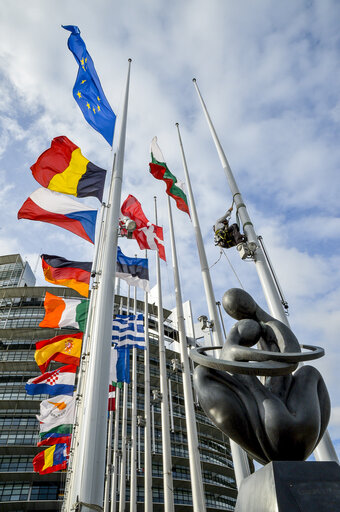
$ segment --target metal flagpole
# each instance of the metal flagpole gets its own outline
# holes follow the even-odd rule
[[[107,342],[112,337],[112,320],[114,304],[114,277],[116,273],[117,235],[120,208],[126,132],[131,59],[129,59],[128,70],[119,144],[109,195],[108,207],[103,238],[103,246],[102,263],[99,278],[96,309],[98,314],[95,315],[92,336],[92,340],[88,371],[88,384],[84,390],[86,407],[83,414],[80,434],[83,438],[81,464],[78,470],[81,471],[81,481],[74,493],[75,496],[79,496],[78,503],[82,512],[92,512],[94,506],[102,507],[103,501],[107,421],[107,392],[109,381],[109,371],[111,343]]]
[[[127,409],[128,401],[128,383],[124,382],[123,387],[122,423],[121,428],[121,454],[120,477],[120,489],[119,512],[125,512],[126,492],[126,483],[127,453],[128,444],[127,439],[127,423],[128,407]],[[128,285],[127,309],[126,314],[129,315],[130,311],[130,285]]]
[[[130,480],[130,512],[136,512],[137,508],[137,352],[138,348],[134,347],[132,349],[132,382],[131,413],[131,457]],[[137,313],[137,288],[135,285],[134,290],[134,305],[133,312],[135,316]]]
[[[173,480],[172,475],[172,464],[169,419],[169,408],[167,386],[166,356],[164,340],[164,324],[162,300],[160,265],[158,250],[156,252],[156,264],[157,286],[158,298],[157,302],[158,310],[159,363],[160,369],[160,382],[161,404],[162,442],[163,477],[164,499],[164,512],[174,512]],[[158,224],[157,213],[157,206],[156,197],[154,197],[155,211],[155,223]]]
[[[118,467],[118,455],[119,424],[120,389],[117,384],[115,392],[116,393],[115,400],[115,416],[114,435],[113,452],[113,456],[111,476],[111,497],[110,512],[116,512],[116,499],[117,489]]]
[[[109,512],[109,504],[110,488],[110,484],[112,468],[111,462],[112,458],[112,444],[113,422],[113,411],[110,411],[109,414],[107,444],[107,453],[106,470],[106,474],[104,494],[104,512]]]
[[[204,247],[203,240],[200,227],[189,176],[181,138],[178,123],[176,123],[181,151],[184,170],[186,178],[192,223],[194,228],[199,256],[201,268],[202,277],[205,290],[206,298],[210,319],[213,323],[212,327],[213,343],[214,346],[219,346],[223,345],[223,337],[219,320],[218,315],[209,268]]]
[[[214,346],[223,346],[223,337],[217,311],[216,302],[212,286],[211,278],[206,256],[198,217],[185,156],[178,123],[176,123],[181,151],[184,171],[185,175],[188,192],[192,222],[194,227],[201,266],[202,275],[206,298],[210,316],[213,323],[213,342]],[[248,459],[246,453],[235,443],[230,438],[230,444],[234,466],[235,475],[237,486],[239,487],[243,479],[250,475],[250,471]]]
[[[200,460],[200,455],[198,447],[198,441],[191,380],[187,344],[180,280],[179,275],[172,214],[170,199],[168,195],[168,209],[173,269],[175,290],[176,303],[180,350],[181,360],[183,369],[182,375],[186,423],[188,443],[191,481],[194,512],[205,512],[206,508]]]
[[[290,328],[289,322],[285,313],[279,293],[274,279],[264,254],[262,247],[256,234],[252,223],[248,214],[247,209],[237,185],[231,169],[219,140],[205,104],[197,84],[196,79],[193,79],[194,84],[214,142],[222,165],[227,178],[239,217],[242,223],[244,232],[247,238],[248,245],[252,243],[254,251],[254,258],[255,265],[270,312],[273,317],[281,321]],[[339,463],[338,458],[327,430],[314,453],[316,460],[327,460]]]
[[[90,333],[96,304],[97,288],[97,281],[93,280],[91,288],[89,310],[86,328],[83,338],[82,347],[82,356],[78,372],[77,395],[73,429],[71,441],[70,455],[68,465],[68,470],[65,485],[65,495],[63,503],[62,510],[67,511],[75,501],[76,498],[72,492],[75,487],[74,482],[79,476],[78,471],[74,470],[78,465],[75,457],[80,456],[79,447],[76,451],[75,447],[80,445],[81,440],[79,437],[79,420],[82,416],[82,413],[84,408],[83,391],[86,385],[86,369],[88,365],[88,352],[90,349],[90,344],[91,338]],[[101,243],[102,239],[106,213],[107,209],[105,203],[102,203],[101,209],[99,233],[92,265],[91,273],[97,278],[97,271],[96,273],[97,264],[100,265],[102,252],[101,247]],[[116,156],[114,154],[114,162]]]
[[[144,308],[145,324],[144,328],[145,332],[145,340],[146,348],[144,352],[144,417],[145,421],[144,434],[144,512],[152,512],[152,460],[151,456],[152,452],[151,441],[150,392],[150,366],[149,359],[150,355],[149,340],[149,329],[148,306],[148,293],[145,291],[144,298]],[[147,250],[145,256],[147,258]]]

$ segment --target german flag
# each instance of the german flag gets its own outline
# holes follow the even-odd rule
[[[102,202],[102,198],[106,175],[106,171],[92,163],[82,155],[80,148],[73,143],[65,136],[60,136],[53,139],[51,143],[51,147],[41,154],[35,163],[31,167],[32,175],[40,185],[53,191],[76,196],[81,198],[91,196],[97,197]]]
[[[89,291],[89,285],[91,273],[92,262],[87,262],[71,261],[59,256],[53,255],[43,254],[41,255],[42,263],[42,268],[46,281],[61,286],[66,286],[75,290],[84,297],[88,297]]]

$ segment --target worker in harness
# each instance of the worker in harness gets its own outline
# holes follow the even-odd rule
[[[229,220],[230,222],[232,208],[230,208],[225,214],[224,216],[218,219],[213,227],[214,233],[214,239],[215,245],[225,248],[233,247],[244,241],[245,237],[240,232],[238,224],[236,223],[229,225]]]

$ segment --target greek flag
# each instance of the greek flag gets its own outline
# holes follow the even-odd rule
[[[143,319],[143,314],[139,314],[135,315],[116,315],[113,321],[112,332],[112,344],[118,348],[123,347],[131,348],[136,347],[141,349],[145,349],[145,343]]]

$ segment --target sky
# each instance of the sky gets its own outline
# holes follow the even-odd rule
[[[129,57],[132,61],[122,201],[131,193],[137,197],[150,221],[155,221],[153,196],[157,196],[158,222],[164,229],[167,263],[162,263],[163,305],[171,310],[175,305],[165,186],[149,174],[150,143],[155,134],[169,168],[180,181],[185,179],[175,123],[179,124],[217,302],[228,288],[242,286],[268,311],[254,263],[242,261],[234,248],[223,254],[214,246],[212,225],[232,204],[232,197],[192,81],[195,77],[257,233],[262,236],[289,307],[289,322],[300,343],[323,346],[327,355],[313,364],[322,372],[331,397],[332,411],[329,432],[340,454],[340,396],[338,378],[340,364],[339,321],[340,287],[340,209],[339,205],[340,127],[340,4],[335,0],[240,1],[222,0],[175,0],[168,2],[153,0],[97,1],[37,0],[33,2],[3,0],[0,21],[0,117],[0,201],[1,207],[0,240],[1,254],[21,253],[36,273],[38,284],[45,284],[39,259],[40,253],[55,254],[72,260],[92,261],[93,246],[69,232],[48,224],[17,219],[17,212],[30,193],[39,187],[29,168],[57,135],[67,135],[90,161],[110,171],[117,146]],[[87,124],[71,94],[78,67],[67,45],[68,34],[60,25],[78,25],[95,65],[108,101],[117,115],[117,127],[112,150],[103,138]],[[193,317],[208,314],[192,223],[187,215],[173,208],[183,300],[192,300]],[[119,240],[124,254],[143,256],[135,241]],[[155,258],[150,254],[151,287],[155,284]],[[94,197],[78,201],[95,208],[100,206]],[[234,322],[224,315],[225,326],[228,330]]]

